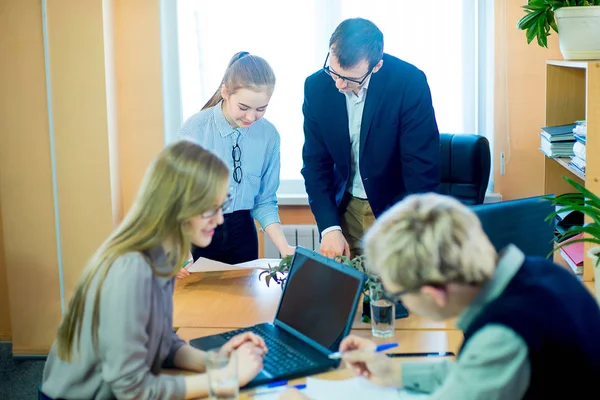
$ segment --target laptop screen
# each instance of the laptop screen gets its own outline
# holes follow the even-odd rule
[[[363,283],[362,275],[354,270],[349,273],[327,264],[336,264],[332,260],[320,261],[314,256],[305,254],[297,250],[293,262],[293,266],[280,303],[276,320],[285,324],[320,345],[332,351],[337,351],[340,341],[344,338],[352,324],[357,302]]]

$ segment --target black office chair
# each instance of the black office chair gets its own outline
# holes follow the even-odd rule
[[[476,205],[471,207],[480,220],[484,231],[498,252],[509,244],[515,244],[525,255],[532,256],[548,257],[554,247],[554,223],[545,219],[555,210],[553,204],[540,196]]]
[[[440,193],[454,197],[467,205],[483,204],[489,180],[491,159],[489,141],[483,136],[472,134],[440,134],[441,162],[441,182]]]

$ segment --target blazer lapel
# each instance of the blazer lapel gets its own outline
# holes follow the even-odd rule
[[[385,78],[380,70],[379,72],[371,75],[366,97],[361,124],[359,157],[362,158],[362,154],[373,119],[376,110],[382,96]]]

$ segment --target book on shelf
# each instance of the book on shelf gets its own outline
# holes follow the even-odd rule
[[[586,161],[577,156],[573,156],[568,164],[571,167],[577,170],[583,174],[585,174],[586,166]]]
[[[565,260],[570,267],[577,275],[581,275],[583,273],[584,251],[584,242],[576,242],[561,246],[560,251],[561,255]],[[568,239],[562,243],[568,243],[575,240],[583,238],[583,234],[580,234]]]
[[[579,142],[575,142],[573,146],[573,150],[574,156],[579,158],[584,161],[585,161],[586,157],[586,145],[583,143]]]
[[[542,135],[540,142],[540,150],[547,156],[552,158],[557,157],[570,157],[574,156],[573,148],[575,140],[551,142]]]
[[[577,125],[575,124],[568,124],[566,125],[554,126],[550,126],[542,127],[542,132],[539,134],[544,138],[551,142],[574,141],[574,130]]]

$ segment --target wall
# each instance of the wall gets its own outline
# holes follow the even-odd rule
[[[0,12],[0,129],[0,332],[0,339],[7,339],[12,332],[15,354],[45,353],[49,347],[61,315],[61,293],[59,259],[63,269],[63,298],[66,303],[85,261],[132,203],[146,167],[163,145],[163,123],[160,56],[159,0],[100,1],[54,0],[48,2],[48,43],[56,160],[56,180],[53,181],[47,96],[41,0],[4,0]],[[542,157],[538,150],[538,131],[544,120],[545,59],[560,58],[555,35],[551,37],[549,50],[526,44],[524,33],[514,29],[526,1],[496,0],[496,58],[495,73],[496,107],[494,172],[496,188],[506,199],[538,194],[542,189]],[[282,207],[282,220],[312,220],[306,209],[287,209]],[[506,154],[505,175],[499,174],[500,151]],[[55,199],[58,199],[58,219],[55,218]],[[56,198],[52,182],[56,182]]]
[[[555,33],[550,36],[548,41],[549,49],[540,48],[534,41],[528,45],[525,38],[525,32],[516,29],[516,25],[520,18],[525,15],[521,6],[528,2],[521,0],[495,0],[495,88],[494,177],[495,191],[501,193],[504,200],[526,197],[542,194],[543,190],[544,164],[544,155],[538,150],[540,138],[538,134],[545,121],[545,105],[546,59],[562,59],[559,51],[557,37]],[[501,152],[505,157],[505,172],[501,174]]]
[[[160,30],[159,0],[129,0],[115,2],[114,15],[115,51],[118,115],[120,177],[121,183],[123,209],[127,210],[133,202],[146,169],[151,161],[164,146],[164,124],[162,104]]]
[[[0,125],[0,205],[3,239],[0,249],[0,340],[12,337],[14,354],[45,354],[49,349],[61,317],[62,307],[67,305],[85,263],[118,222],[133,200],[142,176],[149,162],[163,146],[159,8],[159,0],[88,0],[53,0],[47,2],[47,36],[44,35],[43,1],[38,0],[5,0],[0,8]],[[44,37],[47,37],[47,57],[44,50]]]
[[[9,340],[11,339],[10,306],[9,305],[8,288],[6,276],[6,272],[4,250],[4,243],[2,229],[2,225],[1,212],[0,214],[0,341]]]

